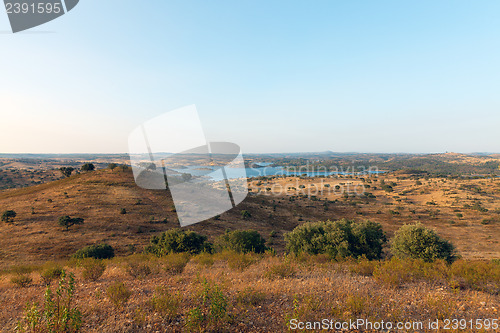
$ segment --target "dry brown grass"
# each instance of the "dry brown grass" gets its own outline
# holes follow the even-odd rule
[[[352,266],[365,263],[350,261],[339,263],[328,261],[319,262],[311,256],[308,260],[265,255],[253,264],[242,270],[238,268],[232,269],[228,266],[227,260],[215,254],[213,266],[201,268],[193,259],[189,262],[183,272],[174,276],[162,272],[137,279],[130,275],[124,265],[128,258],[107,260],[107,268],[102,277],[95,282],[85,282],[82,277],[83,269],[78,267],[64,269],[75,273],[77,282],[76,304],[83,313],[84,324],[82,332],[152,332],[156,331],[185,332],[190,326],[192,331],[247,332],[287,332],[287,322],[292,319],[316,321],[325,318],[340,320],[363,318],[389,321],[426,321],[430,319],[457,318],[471,319],[486,318],[499,318],[500,299],[498,285],[496,291],[480,291],[468,286],[454,288],[445,280],[440,281],[433,278],[439,273],[424,274],[418,279],[405,280],[395,285],[364,274],[351,273]],[[22,292],[9,281],[10,275],[5,275],[0,281],[0,301],[3,305],[0,311],[0,324],[6,332],[11,331],[20,317],[27,302],[42,301],[45,286],[38,272],[32,272],[33,283]],[[270,279],[266,277],[269,267],[288,265],[295,267],[295,274]],[[485,272],[480,263],[462,262],[447,269],[454,274],[467,268]],[[227,307],[215,304],[215,309],[222,311],[222,315],[211,319],[212,303],[217,292],[227,301]],[[392,273],[412,270],[405,267],[394,266],[384,269],[393,269]],[[144,257],[144,264],[155,259]],[[196,321],[196,313],[202,316]]]

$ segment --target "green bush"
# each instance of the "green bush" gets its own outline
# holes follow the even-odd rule
[[[191,231],[187,231],[179,229],[171,229],[158,236],[153,236],[150,241],[150,243],[145,249],[146,252],[161,256],[171,253],[176,253],[187,252],[193,254],[197,254],[201,252],[211,252],[212,248],[212,244],[207,241],[207,237]]]
[[[114,251],[113,247],[105,243],[100,244],[88,246],[84,248],[77,251],[73,256],[74,258],[81,259],[86,258],[105,259],[109,259],[114,257]]]
[[[443,239],[432,230],[427,228],[420,224],[416,224],[414,225],[405,225],[396,232],[391,245],[392,252],[396,257],[404,259],[404,258],[421,259],[427,262],[431,262],[437,259],[443,259],[450,263],[456,259],[456,255],[454,247],[449,241]]]
[[[215,242],[217,250],[229,250],[241,253],[253,252],[258,253],[263,253],[267,249],[265,245],[265,240],[257,231],[251,230],[237,230],[233,231],[229,231],[222,235],[217,238]]]
[[[308,223],[298,226],[291,232],[285,235],[286,247],[287,251],[299,255],[300,253],[319,254],[325,253],[335,258],[340,257],[352,257],[357,258],[363,256],[370,260],[379,259],[382,255],[382,248],[387,239],[384,234],[380,224],[368,221],[360,223],[345,219],[337,221],[332,221]]]

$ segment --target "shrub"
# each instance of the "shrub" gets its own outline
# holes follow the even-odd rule
[[[304,224],[297,227],[291,232],[285,235],[286,247],[287,251],[291,252],[297,255],[301,253],[318,254],[323,253],[328,254],[333,257],[359,257],[364,256],[368,259],[379,259],[382,254],[382,246],[387,241],[380,224],[368,221],[361,223],[356,223],[353,221],[344,219],[337,221],[332,221],[309,223]]]
[[[150,304],[153,310],[161,314],[164,319],[171,320],[175,318],[178,314],[181,301],[181,297],[179,294],[173,295],[169,292],[166,288],[158,287],[155,292],[151,300],[150,299]]]
[[[62,275],[64,270],[63,270],[62,266],[55,264],[48,264],[46,268],[44,269],[40,275],[44,284],[49,285],[54,280],[59,279]]]
[[[193,260],[199,265],[209,267],[213,265],[214,263],[214,259],[212,255],[208,253],[201,253],[194,257]]]
[[[426,228],[420,224],[413,225],[405,225],[396,232],[392,242],[392,251],[394,255],[400,258],[406,258],[421,259],[427,262],[431,262],[437,259],[443,259],[449,262],[455,261],[456,257],[454,246],[449,242],[438,236],[433,230]]]
[[[375,261],[361,260],[359,261],[354,263],[348,266],[349,271],[352,273],[363,276],[372,276],[378,263],[378,262]]]
[[[373,272],[373,276],[376,281],[380,283],[395,287],[397,287],[405,283],[423,281],[427,281],[435,283],[444,283],[446,280],[448,272],[448,266],[445,261],[439,260],[432,263],[419,259],[402,259],[394,257],[389,260],[380,262],[375,268]]]
[[[75,291],[75,283],[73,274],[69,274],[69,279],[63,270],[62,272],[57,290],[53,293],[48,285],[44,297],[44,302],[43,307],[39,308],[38,304],[34,303],[26,307],[24,317],[18,321],[16,332],[65,332],[70,333],[79,332],[82,325],[82,315],[79,309],[73,305],[73,299]]]
[[[284,261],[284,262],[276,264],[273,264],[267,267],[266,271],[264,272],[264,276],[270,279],[277,278],[290,278],[295,276],[296,274],[296,269],[294,265],[288,261]]]
[[[138,279],[142,279],[146,277],[152,273],[151,269],[148,263],[144,262],[141,262],[133,261],[128,263],[127,268],[127,272],[134,278]]]
[[[243,210],[242,212],[241,210],[241,215],[242,219],[249,219],[251,217],[251,213],[249,211],[245,210]]]
[[[165,255],[171,253],[176,253],[187,252],[193,254],[197,254],[201,252],[211,252],[212,247],[211,243],[207,242],[207,237],[191,231],[187,231],[179,229],[171,229],[158,236],[153,236],[150,241],[150,244],[144,249],[148,253],[152,253],[158,256]]]
[[[228,250],[245,253],[250,252],[262,253],[266,251],[265,240],[257,231],[251,230],[236,230],[234,231],[230,231],[218,237],[215,242],[216,246],[219,250]]]
[[[15,276],[11,278],[10,282],[22,288],[28,287],[31,284],[33,280],[32,279],[29,275],[25,274],[16,274]]]
[[[449,280],[450,286],[454,288],[467,289],[465,288],[487,292],[493,294],[497,294],[500,289],[500,265],[494,261],[487,262],[485,261],[471,261],[457,260],[450,266]]]
[[[392,192],[394,191],[392,186],[390,185],[384,185],[383,184],[382,189],[387,192]]]
[[[106,293],[109,299],[115,306],[116,307],[121,307],[128,302],[129,299],[132,293],[131,292],[126,286],[123,282],[116,282],[107,288]]]
[[[80,263],[83,268],[83,272],[82,275],[83,279],[90,281],[95,281],[99,279],[103,274],[106,268],[106,264],[101,260],[99,260],[92,258],[88,258],[83,260],[84,261]]]
[[[174,275],[181,274],[186,266],[190,259],[190,256],[186,253],[172,253],[162,257],[163,266],[166,272],[170,274],[170,275]]]
[[[100,244],[88,246],[81,249],[76,252],[72,257],[79,259],[86,258],[105,259],[109,259],[114,257],[114,251],[113,247],[105,243]]]
[[[121,208],[120,213],[121,214],[127,214],[127,212],[125,208]]]
[[[231,269],[242,270],[257,262],[259,260],[258,256],[252,253],[228,253],[227,256],[228,265]]]
[[[17,215],[17,213],[13,210],[8,210],[4,211],[1,217],[1,220],[4,222],[8,223],[12,223]]]

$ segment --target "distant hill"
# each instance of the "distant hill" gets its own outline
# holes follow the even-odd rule
[[[171,197],[167,191],[142,189],[136,186],[131,171],[104,169],[92,172],[80,174],[64,179],[24,188],[0,191],[0,211],[15,210],[17,215],[13,224],[0,223],[0,269],[16,263],[35,263],[50,260],[66,259],[78,249],[94,243],[106,242],[115,247],[118,255],[136,251],[140,252],[154,234],[179,226]],[[263,235],[269,235],[270,230],[292,229],[295,225],[286,222],[287,217],[269,218],[265,207],[272,211],[272,203],[265,199],[247,198],[247,200],[231,211],[224,213],[219,220],[208,220],[188,228],[212,237],[221,234],[227,229],[246,229],[251,228],[261,231]],[[66,215],[84,218],[84,224],[71,227],[67,233],[57,223],[59,217]],[[242,220],[241,211],[245,209],[252,211],[252,219]],[[286,208],[278,208],[277,215],[286,215]],[[126,214],[120,214],[122,208],[126,209]]]

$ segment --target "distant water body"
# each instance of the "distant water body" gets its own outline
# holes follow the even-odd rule
[[[337,175],[373,175],[385,173],[385,171],[373,170],[358,172],[325,171],[307,171],[300,168],[273,167],[269,166],[272,163],[259,163],[258,165],[263,166],[256,168],[234,168],[226,167],[225,172],[228,179],[240,178],[244,171],[245,171],[248,178],[266,176],[281,176],[285,175],[290,176],[298,176],[313,177]],[[221,168],[219,167],[205,166],[189,166],[183,169],[173,169],[176,171],[182,173],[188,173],[194,176],[201,177],[206,177],[212,180],[217,181],[224,180],[220,172],[215,172]]]

